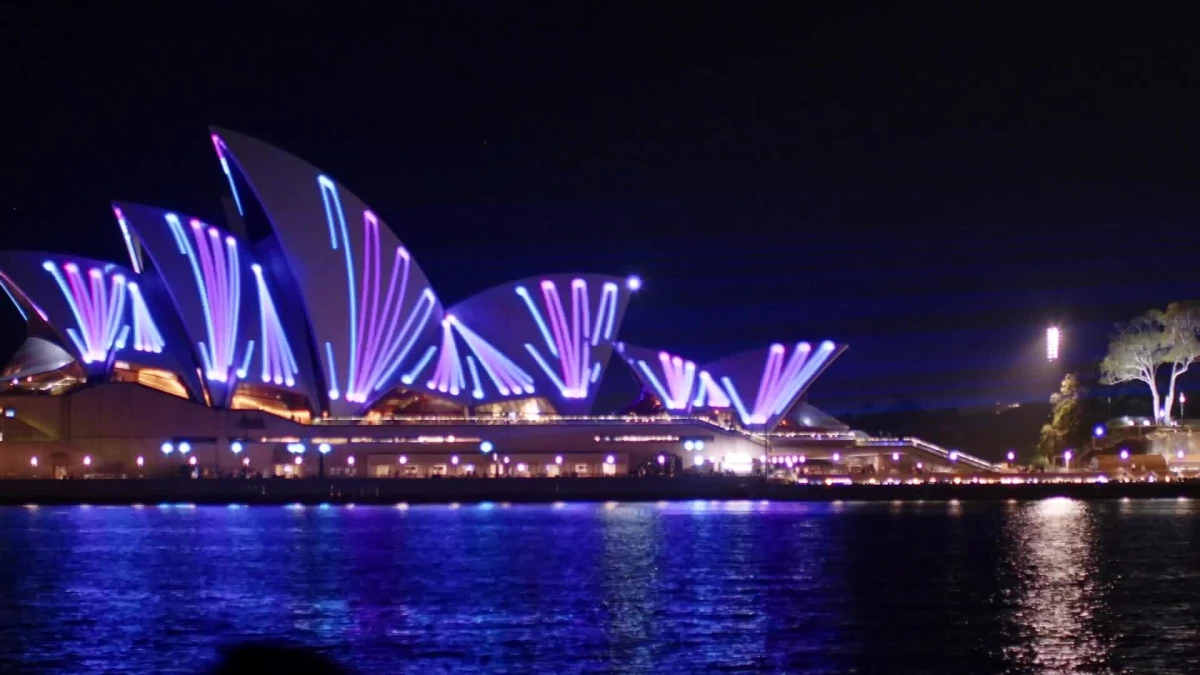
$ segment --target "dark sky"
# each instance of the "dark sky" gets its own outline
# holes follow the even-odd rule
[[[446,305],[496,283],[551,270],[640,273],[647,284],[627,315],[622,337],[637,344],[666,347],[705,360],[775,340],[836,338],[851,347],[812,390],[812,401],[838,412],[887,406],[900,399],[942,405],[1046,398],[1054,374],[1044,362],[1042,339],[1048,321],[1063,323],[1069,363],[1094,363],[1113,322],[1169,300],[1199,297],[1200,57],[1191,23],[1178,14],[1063,10],[1058,16],[997,2],[997,12],[919,2],[920,12],[831,3],[643,3],[367,3],[373,11],[351,16],[348,3],[260,3],[286,9],[266,12],[202,3],[169,3],[169,12],[142,15],[47,2],[9,11],[0,30],[0,90],[8,123],[0,147],[0,248],[50,248],[121,261],[123,247],[107,206],[113,197],[164,206],[218,221],[225,186],[205,131],[209,123],[243,131],[298,154],[339,178],[379,211],[418,258]],[[23,334],[16,314],[0,309],[0,350],[14,349]]]

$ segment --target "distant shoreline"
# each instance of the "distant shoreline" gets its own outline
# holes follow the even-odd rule
[[[680,478],[484,479],[265,479],[259,480],[205,479],[0,480],[0,505],[125,505],[171,503],[268,505],[301,504],[436,504],[494,502],[531,503],[576,502],[636,502],[704,500],[762,500],[798,502],[928,500],[1032,500],[1059,496],[1083,499],[1161,498],[1200,498],[1200,481],[1139,483],[982,485],[941,483],[932,485],[773,485],[758,477],[692,477]]]

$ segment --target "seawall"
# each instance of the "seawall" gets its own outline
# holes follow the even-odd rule
[[[545,503],[559,501],[751,500],[802,501],[982,500],[1037,499],[1060,496],[1084,499],[1155,498],[1200,497],[1200,481],[1141,483],[982,485],[773,485],[760,478],[688,478],[494,479],[274,479],[252,480],[219,479],[39,480],[0,480],[0,505],[106,504],[117,505],[181,502],[200,504],[289,504],[348,503],[367,504],[481,502]]]

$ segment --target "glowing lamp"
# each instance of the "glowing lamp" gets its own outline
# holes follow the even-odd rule
[[[354,466],[355,464],[355,457],[350,455],[347,459],[347,465],[350,466]]]
[[[695,447],[694,441],[689,440],[684,442],[684,447],[685,451],[692,451]]]
[[[641,289],[643,283],[640,277],[636,275],[631,275],[627,280],[627,288],[631,291],[637,291]]]
[[[408,460],[406,455],[400,455],[398,460],[400,464],[404,465],[405,463],[406,465]]]
[[[834,452],[832,456],[832,461],[836,462],[840,461],[841,457],[839,452]]]
[[[139,467],[143,467],[145,463],[144,457],[139,455],[136,459],[136,465]]]
[[[1015,461],[1015,452],[1010,450],[1011,451],[1008,451],[1006,456],[1008,462],[1012,462]]]
[[[894,452],[893,454],[892,452],[892,457],[893,461],[899,461],[900,459],[900,455],[898,452]]]
[[[1072,459],[1073,455],[1072,451],[1068,449],[1068,450],[1064,451],[1063,456],[1065,461],[1069,462]]]
[[[657,461],[660,466],[665,464],[666,460],[665,456],[661,454],[657,456]]]
[[[90,455],[85,455],[82,461],[82,463],[86,466],[91,466],[92,462]]]
[[[35,456],[31,457],[30,462],[31,466],[36,468],[38,465],[38,457]]]
[[[242,452],[244,448],[243,443],[239,441],[235,441],[230,444],[230,449],[234,454],[238,454]]]
[[[1129,451],[1126,449],[1121,449],[1119,455],[1121,460],[1127,460],[1129,457]]]
[[[196,466],[197,462],[197,458],[194,456],[189,458],[189,465],[194,466]]]
[[[1056,361],[1059,357],[1059,352],[1061,337],[1061,332],[1058,327],[1052,326],[1047,329],[1046,334],[1047,361]]]
[[[1178,450],[1175,456],[1179,459],[1183,459],[1186,453],[1182,450]]]
[[[605,463],[611,465],[615,463],[615,457],[612,455],[608,455],[605,459]]]
[[[295,457],[294,464],[299,465],[303,463],[303,458],[299,455]]]
[[[703,456],[697,454],[694,458],[694,462],[696,466],[699,466],[703,465],[705,460]]]
[[[1104,436],[1106,432],[1105,425],[1099,424],[1094,427],[1093,432],[1095,437],[1099,438]]]
[[[189,442],[184,441],[184,442],[179,443],[178,447],[178,451],[182,454],[186,454],[190,452],[191,447]]]
[[[494,448],[493,444],[489,441],[484,440],[480,444],[480,451],[485,454],[492,452]]]
[[[243,458],[242,462],[243,466],[249,466],[250,462],[250,460],[247,456],[246,458]]]
[[[163,454],[169,454],[174,451],[174,447],[172,443],[168,442],[164,442],[161,446],[161,450]]]
[[[506,456],[503,459],[503,463],[507,464],[510,463],[510,457]]]
[[[304,444],[300,443],[291,443],[286,446],[287,452],[295,454],[300,454],[304,453],[305,449]]]
[[[455,455],[451,457],[451,464],[457,466],[459,463],[459,456]]]
[[[958,452],[956,451],[951,451],[948,456],[949,460],[949,461],[953,462],[957,461],[958,457]]]
[[[559,455],[555,457],[555,464],[560,466],[563,462],[563,456]]]
[[[702,440],[696,440],[694,443],[694,448],[698,451],[703,450],[705,446],[705,442]]]
[[[318,447],[318,451],[323,455],[328,454],[333,449],[329,443],[321,443]]]

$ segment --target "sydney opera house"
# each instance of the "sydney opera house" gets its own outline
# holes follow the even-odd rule
[[[581,274],[550,274],[503,283],[446,308],[411,253],[370,207],[328,174],[283,151],[235,132],[213,129],[212,146],[230,187],[224,224],[208,223],[169,209],[126,203],[113,204],[113,236],[122,240],[129,259],[121,264],[59,253],[0,252],[0,285],[27,323],[27,339],[3,370],[0,392],[0,476],[146,476],[173,473],[247,473],[284,476],[424,477],[429,476],[600,476],[659,471],[763,472],[781,466],[827,476],[989,470],[988,463],[912,439],[869,439],[806,403],[805,391],[845,348],[833,341],[784,341],[703,365],[661,347],[638,347],[619,341],[626,306],[637,301],[640,278]],[[642,388],[623,409],[596,410],[596,393],[611,370]]]

